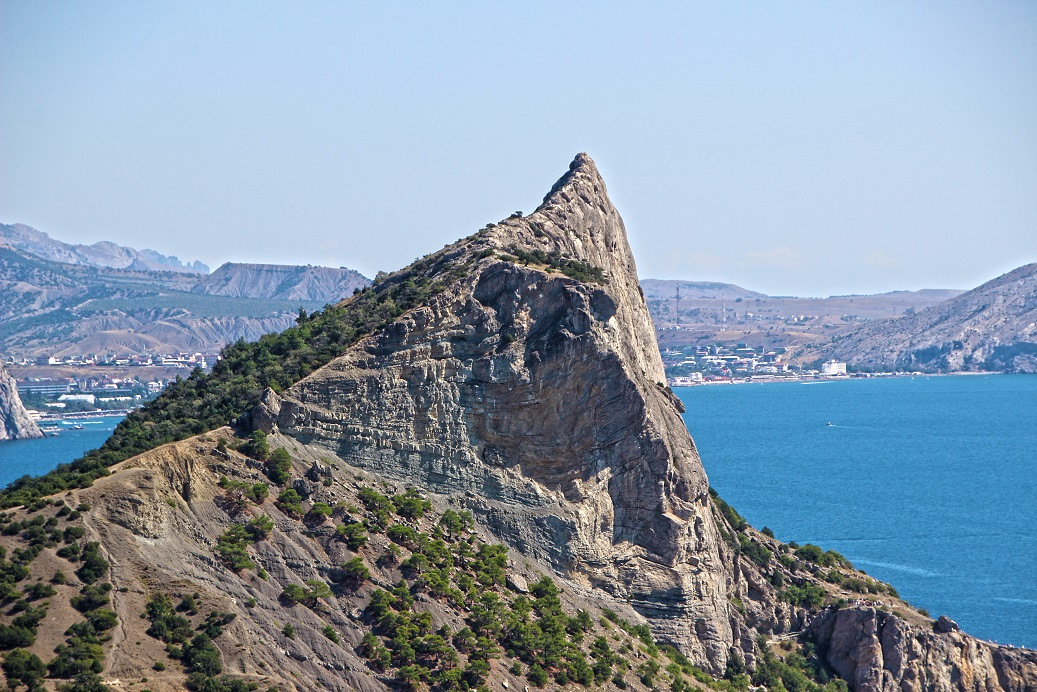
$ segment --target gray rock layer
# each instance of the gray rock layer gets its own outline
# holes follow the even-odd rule
[[[362,288],[371,282],[357,271],[351,269],[308,266],[226,263],[202,280],[193,288],[192,292],[220,296],[333,302],[337,302],[351,295],[354,289]]]
[[[856,690],[882,692],[925,690],[948,692],[955,690],[1037,690],[1037,652],[996,646],[974,639],[953,628],[936,626],[935,631],[919,630],[890,614],[868,608],[829,612],[812,623],[811,630],[827,663]]]
[[[23,405],[18,394],[15,381],[0,363],[0,440],[37,438],[43,437],[43,433],[35,422],[30,418]]]

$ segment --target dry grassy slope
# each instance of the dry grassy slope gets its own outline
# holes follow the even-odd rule
[[[145,633],[150,623],[141,617],[150,595],[159,591],[175,597],[198,592],[203,607],[196,623],[209,611],[231,612],[238,616],[215,642],[222,653],[225,673],[282,690],[383,690],[388,683],[353,650],[369,627],[361,613],[374,586],[390,587],[401,577],[398,569],[376,567],[374,557],[387,548],[388,538],[376,534],[360,552],[372,570],[372,580],[358,591],[340,590],[319,614],[301,605],[287,606],[278,599],[285,585],[318,578],[329,583],[336,566],[356,555],[334,538],[334,523],[308,524],[280,513],[271,499],[250,513],[268,513],[277,524],[269,539],[249,549],[257,564],[269,572],[267,581],[251,569],[236,574],[217,558],[214,545],[231,522],[249,517],[227,513],[219,478],[222,474],[240,480],[265,480],[258,463],[235,452],[217,452],[217,438],[230,436],[226,429],[153,450],[114,467],[114,473],[88,489],[73,491],[62,497],[72,508],[86,502],[91,508],[80,521],[87,531],[83,540],[99,540],[111,565],[112,605],[120,620],[106,648],[104,679],[113,689],[140,688],[140,678],[148,678],[147,687],[155,692],[183,689],[184,673],[165,656],[163,644]],[[31,650],[48,662],[55,646],[65,641],[64,630],[83,617],[67,604],[82,586],[73,575],[76,566],[47,549],[33,563],[30,581],[47,580],[59,569],[70,577],[69,585],[60,586]],[[356,491],[363,483],[378,487],[379,481],[345,465],[334,468],[332,485],[313,484],[315,500],[356,504]],[[597,620],[602,604],[636,620],[626,605],[567,590],[564,599],[569,610],[591,608]],[[465,625],[451,609],[420,596],[415,610],[434,612],[434,627],[447,622],[456,631]],[[547,570],[516,555],[509,570],[533,579]],[[490,677],[495,682],[509,680],[513,690],[527,684],[508,673],[503,663],[496,662]],[[296,448],[293,478],[302,477],[315,461]],[[330,623],[342,636],[341,644],[332,643],[320,630]],[[294,640],[282,635],[283,624],[291,622],[297,631]],[[3,537],[0,541],[10,551],[20,543],[16,537]],[[635,641],[614,627],[611,634],[617,641]],[[166,662],[166,672],[151,670],[155,661]],[[440,510],[449,504],[449,498],[434,498]],[[645,689],[630,674],[630,689]],[[50,517],[56,512],[51,506],[41,512]],[[257,599],[254,607],[246,606],[250,598]]]

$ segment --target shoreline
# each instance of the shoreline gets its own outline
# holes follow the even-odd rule
[[[948,373],[926,373],[922,372],[902,373],[885,373],[830,376],[816,376],[812,375],[784,377],[780,376],[742,377],[699,381],[691,384],[669,384],[675,378],[668,378],[668,385],[672,388],[691,388],[702,386],[784,383],[795,383],[808,384],[870,379],[891,379],[925,377],[990,376],[999,376],[1013,373],[993,372],[960,371]]]
[[[67,420],[78,420],[94,418],[119,417],[125,417],[131,413],[133,409],[114,409],[110,410],[85,412],[74,412],[59,414],[54,414],[50,413],[42,415],[36,419],[37,424]]]

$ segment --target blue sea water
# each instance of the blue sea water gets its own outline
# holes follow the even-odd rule
[[[688,408],[684,418],[697,445],[712,486],[756,528],[770,527],[779,539],[837,550],[870,575],[893,584],[904,599],[936,616],[946,614],[974,636],[1037,649],[1037,376],[990,375],[701,386],[674,390]]]
[[[109,436],[122,417],[99,417],[56,423],[59,434],[55,437],[28,440],[0,441],[0,487],[5,487],[12,481],[25,475],[40,475],[48,472],[60,464],[72,461],[83,455],[86,451],[100,447]],[[75,424],[82,425],[82,430],[71,429]]]

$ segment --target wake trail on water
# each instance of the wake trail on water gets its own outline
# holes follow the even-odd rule
[[[888,569],[924,577],[939,577],[941,574],[923,568],[906,565],[861,559],[851,561],[856,565],[863,565]]]

